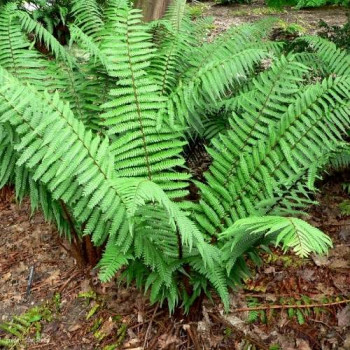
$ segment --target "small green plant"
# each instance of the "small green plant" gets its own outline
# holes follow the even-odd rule
[[[279,14],[283,12],[283,10],[278,8],[274,8],[264,7],[265,8],[242,9],[236,10],[232,10],[231,13],[234,16],[257,16],[274,15]]]
[[[193,19],[197,19],[203,17],[204,14],[208,7],[206,4],[202,3],[196,3],[193,5],[189,5],[188,8],[188,13],[192,20]]]
[[[347,200],[343,201],[343,202],[339,204],[339,208],[342,216],[349,216],[350,214],[350,200]]]
[[[20,346],[27,336],[34,336],[35,341],[39,341],[41,336],[41,326],[42,322],[49,321],[52,319],[52,314],[50,310],[46,305],[41,307],[36,307],[31,309],[25,313],[19,316],[14,316],[11,321],[0,324],[0,330],[3,330],[4,335],[0,337],[0,346],[7,348],[14,349],[18,348]]]
[[[349,0],[267,0],[267,4],[268,6],[277,8],[281,8],[285,6],[293,6],[297,9],[305,8],[320,7],[327,5],[338,5],[348,7],[349,5]]]
[[[61,294],[59,293],[55,293],[53,299],[53,301],[56,313],[59,313],[61,309]]]
[[[289,34],[295,34],[300,35],[305,34],[306,30],[303,26],[297,23],[285,23],[284,30]]]
[[[251,297],[247,298],[247,306],[251,309],[248,314],[248,322],[258,322],[268,324],[274,321],[278,315],[282,312],[286,314],[288,318],[297,322],[302,325],[310,318],[317,318],[325,314],[329,313],[329,308],[333,302],[337,303],[340,301],[344,300],[344,304],[348,302],[341,296],[337,296],[331,299],[327,298],[323,298],[321,302],[311,299],[309,296],[301,295],[297,298],[293,297],[279,297],[276,302],[267,304],[262,304],[257,297]]]
[[[350,194],[350,183],[344,183],[343,185],[343,189],[349,194]]]

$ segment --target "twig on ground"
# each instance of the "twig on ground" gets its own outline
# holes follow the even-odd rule
[[[232,310],[232,312],[236,312],[257,311],[261,310],[278,309],[300,309],[304,308],[325,307],[332,306],[350,303],[350,299],[339,301],[334,302],[326,303],[302,305],[269,305],[254,307],[248,308],[250,307],[240,308],[239,308]]]
[[[146,332],[144,341],[143,346],[144,350],[146,347],[146,345],[148,340],[149,332],[150,332],[153,321],[157,313],[158,307],[158,305],[157,305],[154,310],[153,314],[151,318],[148,326]]]
[[[66,287],[72,280],[74,278],[78,276],[79,275],[79,271],[77,271],[71,275],[61,287],[60,287],[58,292],[60,293],[64,292],[63,291]]]

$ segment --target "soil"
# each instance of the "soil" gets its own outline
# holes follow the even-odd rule
[[[330,349],[350,350],[350,217],[341,212],[339,205],[350,198],[342,188],[343,175],[334,174],[321,184],[318,199],[321,205],[310,208],[310,222],[331,236],[335,245],[327,257],[312,256],[308,259],[300,259],[291,254],[282,255],[277,249],[263,257],[264,264],[253,271],[252,278],[246,281],[245,285],[231,294],[231,311],[225,314],[219,300],[203,302],[203,317],[196,323],[182,316],[170,317],[166,308],[149,304],[146,297],[135,288],[117,284],[116,280],[102,285],[98,280],[94,269],[80,268],[70,254],[68,242],[61,238],[53,226],[45,222],[40,212],[32,214],[27,200],[20,204],[15,202],[12,190],[0,196],[0,323],[10,322],[14,316],[22,315],[37,305],[49,311],[51,316],[34,323],[18,341],[17,349],[105,349],[207,349],[271,349],[277,344],[284,350]],[[207,11],[214,16],[216,28],[224,29],[231,25],[255,20],[265,16],[262,5],[255,3],[251,5],[213,6]],[[318,20],[322,19],[331,25],[345,23],[345,10],[335,7],[329,8],[297,11],[291,10],[278,16],[289,22],[304,23],[311,31],[315,30]],[[0,339],[19,339],[0,328]],[[28,291],[28,279],[32,269],[35,277]]]
[[[313,34],[317,33],[319,30],[319,24],[321,20],[325,22],[330,26],[340,26],[346,23],[349,11],[343,7],[333,6],[328,6],[320,8],[303,9],[299,10],[289,7],[284,8],[280,10],[268,8],[261,0],[254,1],[250,4],[235,4],[223,6],[221,5],[216,5],[212,2],[207,2],[207,8],[204,14],[206,15],[213,16],[216,29],[216,31],[220,32],[225,30],[233,25],[238,25],[249,22],[253,22],[268,17],[275,17],[287,24],[298,24],[306,33]]]

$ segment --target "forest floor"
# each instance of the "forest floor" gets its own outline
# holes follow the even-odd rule
[[[263,257],[264,264],[253,271],[253,277],[242,287],[231,294],[231,311],[225,314],[219,300],[204,300],[201,319],[194,321],[180,315],[169,317],[167,309],[149,305],[143,294],[131,287],[116,285],[115,281],[105,284],[99,283],[95,270],[79,268],[69,252],[69,246],[58,234],[54,227],[44,222],[43,215],[36,213],[31,216],[29,202],[25,201],[20,205],[14,201],[13,192],[8,192],[0,198],[0,325],[5,326],[0,332],[0,340],[14,340],[18,349],[87,349],[111,350],[116,348],[133,350],[152,349],[268,349],[297,350],[320,349],[350,349],[350,216],[343,213],[347,205],[350,213],[350,197],[342,190],[343,175],[337,174],[323,182],[318,198],[320,205],[310,208],[310,222],[330,235],[335,245],[327,257],[312,256],[308,259],[300,259],[290,254],[284,255],[277,250]],[[215,19],[216,30],[220,31],[231,25],[254,20],[271,14],[262,5],[237,5],[230,7],[214,6],[207,10]],[[331,25],[339,25],[346,22],[345,10],[338,8],[283,12],[276,15],[287,21],[301,23],[311,32],[316,30],[318,20],[322,19]],[[31,269],[34,271],[32,285],[27,296],[27,284]],[[13,328],[17,323],[26,318],[25,328]],[[12,321],[12,328],[6,328]]]
[[[338,6],[328,6],[320,8],[303,9],[299,10],[292,8],[275,9],[267,7],[262,0],[258,0],[248,4],[216,5],[212,2],[204,2],[203,9],[205,15],[213,16],[214,19],[215,31],[218,32],[224,31],[233,25],[238,25],[249,22],[253,22],[271,16],[279,18],[284,25],[298,25],[298,28],[305,31],[305,33],[314,34],[319,30],[319,24],[322,20],[330,26],[340,26],[346,23],[347,19],[347,15],[350,11]]]

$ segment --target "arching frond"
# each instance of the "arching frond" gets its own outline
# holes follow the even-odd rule
[[[329,76],[334,74],[338,76],[343,75],[350,75],[350,69],[349,67],[350,63],[350,55],[344,50],[337,48],[335,44],[327,40],[320,37],[314,36],[305,36],[300,39],[306,41],[315,52],[318,59],[324,64]]]
[[[280,121],[270,130],[270,134],[263,138],[249,150],[239,154],[239,160],[233,174],[228,176],[227,170],[230,166],[230,159],[237,157],[235,151],[232,156],[230,151],[236,149],[228,143],[221,145],[222,152],[212,153],[214,160],[207,176],[208,185],[198,184],[201,191],[201,212],[196,214],[197,220],[203,229],[211,235],[216,235],[230,226],[238,219],[257,214],[257,203],[273,197],[278,189],[299,174],[304,172],[319,158],[332,151],[342,137],[344,130],[343,126],[349,124],[349,100],[348,79],[334,79],[330,78],[319,84],[312,86],[297,98],[280,117]],[[215,146],[220,147],[219,142]]]
[[[35,34],[34,40],[40,43],[44,43],[47,48],[54,54],[55,58],[63,61],[70,66],[72,66],[74,62],[73,58],[69,55],[65,49],[49,31],[45,29],[45,28],[42,24],[31,18],[31,17],[28,13],[21,11],[17,11],[16,14],[20,20],[21,26],[24,31],[29,34]]]
[[[160,123],[164,119],[172,124],[188,124],[198,130],[202,129],[202,124],[200,111],[205,109],[206,104],[218,103],[235,85],[245,80],[253,71],[253,67],[265,57],[269,56],[269,51],[264,43],[260,42],[262,34],[258,34],[255,27],[249,26],[243,26],[226,33],[214,43],[205,44],[201,47],[193,49],[188,60],[189,63],[187,68],[181,76],[178,83],[177,88],[172,91],[168,98],[165,110],[160,116]]]
[[[332,245],[331,239],[318,229],[312,226],[303,220],[295,218],[267,216],[265,217],[252,217],[239,220],[229,229],[222,234],[226,241],[230,237],[235,237],[235,235],[243,230],[249,235],[275,236],[273,239],[277,245],[281,244],[284,249],[292,249],[299,257],[308,257],[312,251],[319,254],[325,254]],[[235,250],[235,245],[232,243],[231,251]]]
[[[72,4],[71,13],[73,18],[75,18],[75,24],[86,34],[93,37],[102,29],[103,25],[101,11],[98,6],[96,0],[72,0]]]
[[[47,81],[51,79],[47,72],[48,63],[40,53],[32,48],[22,29],[20,18],[18,14],[19,12],[15,3],[10,3],[0,8],[0,66],[6,69],[10,72],[17,78],[44,88],[49,82]]]

